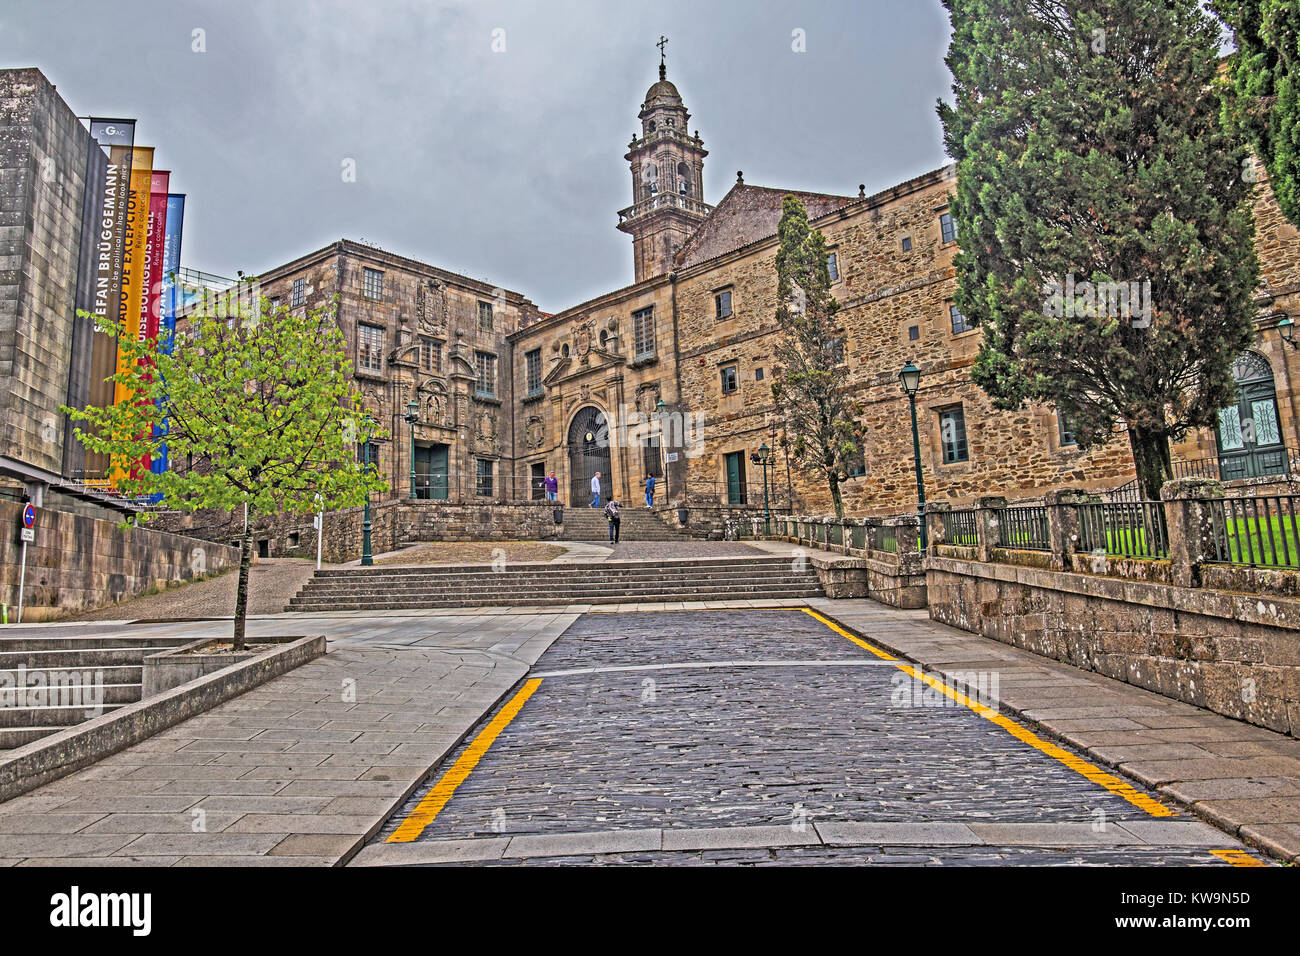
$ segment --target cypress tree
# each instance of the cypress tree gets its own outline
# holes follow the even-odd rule
[[[1252,342],[1253,293],[1258,277],[1244,142],[1221,120],[1224,79],[1218,76],[1219,23],[1192,0],[943,0],[955,29],[947,59],[954,78],[955,105],[939,104],[948,151],[958,165],[957,189],[952,211],[958,227],[957,302],[963,313],[984,327],[984,340],[971,376],[1003,410],[1046,401],[1069,419],[1082,448],[1105,444],[1119,426],[1126,427],[1141,487],[1153,499],[1171,473],[1170,441],[1214,422],[1217,409],[1233,401],[1232,360]]]

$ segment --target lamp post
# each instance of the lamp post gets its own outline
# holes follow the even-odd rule
[[[416,488],[416,469],[414,427],[418,419],[418,403],[413,397],[407,404],[407,412],[404,418],[409,425],[410,441],[410,498],[415,499],[417,495]]]
[[[927,545],[924,486],[920,458],[919,435],[916,412],[915,397],[919,387],[921,372],[910,360],[899,373],[900,383],[909,400],[911,416],[914,458],[918,500],[919,541],[922,554],[926,553]]]
[[[373,559],[371,543],[372,528],[369,491],[367,490],[365,498],[364,518],[362,527],[363,535],[363,549],[360,564],[364,566],[373,566]],[[366,475],[369,476],[371,469],[371,436],[375,423],[368,414],[364,421],[364,458]]]
[[[1281,337],[1285,342],[1293,347],[1297,347],[1294,338],[1294,323],[1290,316],[1285,315],[1277,322],[1276,327]]]
[[[659,429],[660,462],[665,485],[664,492],[664,501],[670,501],[667,477],[668,473],[666,465],[667,448],[663,420],[667,407],[666,403],[660,398],[656,403],[654,415]]]
[[[768,468],[774,465],[775,460],[768,445],[764,443],[756,454],[751,454],[751,462],[760,465],[763,470],[763,477],[765,524],[765,534],[770,535],[770,509],[768,487]]]

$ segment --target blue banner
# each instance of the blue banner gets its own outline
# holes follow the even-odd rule
[[[178,294],[180,287],[176,280],[179,272],[185,198],[184,194],[169,194],[167,198],[162,267],[163,273],[161,288],[161,326],[159,332],[160,350],[170,355],[175,332]],[[152,471],[160,474],[168,469],[169,461],[167,445],[163,443],[152,463]],[[166,435],[167,424],[164,419],[156,434]]]

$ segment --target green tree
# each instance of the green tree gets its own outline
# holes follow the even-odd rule
[[[129,496],[160,496],[170,509],[248,509],[248,514],[313,514],[319,510],[358,506],[368,493],[387,489],[378,475],[357,463],[356,442],[370,440],[375,431],[353,382],[341,332],[335,321],[335,304],[295,314],[283,307],[271,314],[269,301],[241,291],[205,301],[186,321],[169,351],[150,338],[124,336],[119,325],[100,321],[100,330],[119,339],[120,359],[113,381],[125,386],[136,399],[109,406],[65,410],[73,420],[86,424],[75,432],[88,449],[109,456],[115,488]],[[234,620],[234,648],[244,647],[251,540],[251,519],[243,534]],[[173,468],[160,474],[150,471],[149,464],[165,441]]]
[[[1232,90],[1227,113],[1245,132],[1268,171],[1270,184],[1282,211],[1293,223],[1300,224],[1300,0],[1214,0],[1214,7],[1231,29],[1237,42],[1237,52],[1228,59]],[[1249,166],[1244,171],[1249,179],[1253,171]]]
[[[810,230],[806,208],[794,195],[786,195],[778,228],[779,246],[775,263],[778,280],[776,318],[782,332],[774,349],[774,379],[771,389],[789,436],[791,453],[798,465],[826,479],[837,517],[842,518],[844,511],[840,484],[861,449],[860,406],[848,396],[848,370],[843,360],[843,336],[835,320],[840,305],[831,294],[826,242],[820,230]]]
[[[948,151],[958,164],[953,212],[958,226],[957,303],[964,314],[984,327],[984,340],[971,376],[1002,409],[1015,409],[1027,401],[1051,402],[1072,421],[1081,448],[1104,444],[1120,423],[1126,426],[1141,487],[1153,499],[1171,473],[1170,444],[1193,427],[1208,426],[1235,395],[1230,363],[1252,341],[1252,292],[1258,281],[1248,183],[1241,174],[1248,149],[1221,121],[1223,80],[1217,76],[1219,24],[1193,0],[944,0],[954,31],[947,59],[954,78],[955,105],[938,104]]]

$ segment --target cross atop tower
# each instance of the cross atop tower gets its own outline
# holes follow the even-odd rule
[[[656,45],[660,49],[661,55],[661,61],[659,69],[660,80],[665,80],[666,76],[665,53],[664,49],[668,41],[666,37],[661,35],[660,39]]]

